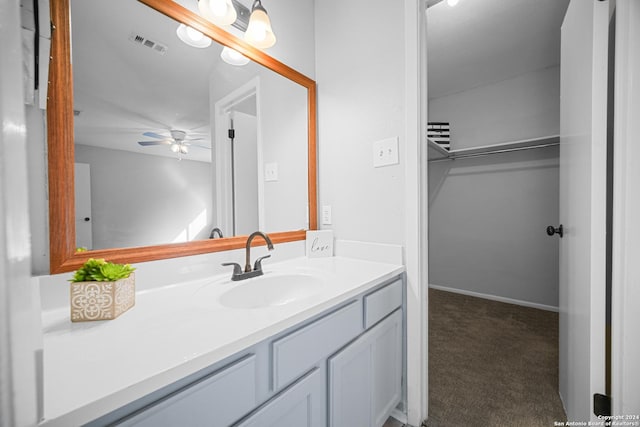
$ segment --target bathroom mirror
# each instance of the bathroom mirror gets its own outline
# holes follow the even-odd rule
[[[259,228],[269,233],[275,243],[304,239],[306,229],[316,229],[315,82],[219,28],[179,4],[168,0],[124,1],[122,5],[64,0],[51,0],[51,11],[55,29],[53,36],[48,111],[51,273],[73,270],[89,257],[103,257],[116,262],[138,262],[238,248],[244,246],[245,235]],[[206,50],[187,46],[175,36],[179,23],[187,23],[214,41]],[[253,60],[241,68],[220,61],[221,47],[229,46]],[[212,228],[221,228],[225,238],[209,239]],[[94,208],[82,212],[87,196]],[[81,245],[96,249],[85,252],[75,252]],[[242,139],[253,132],[253,146]],[[100,21],[85,19],[88,13],[95,13]],[[228,129],[232,123],[236,134],[230,140]]]

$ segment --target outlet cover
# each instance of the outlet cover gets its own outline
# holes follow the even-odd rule
[[[399,164],[398,143],[398,137],[395,137],[373,142],[373,167],[381,167],[391,165]]]

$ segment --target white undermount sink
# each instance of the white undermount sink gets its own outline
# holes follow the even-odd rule
[[[325,285],[325,280],[317,275],[295,272],[297,273],[270,273],[243,281],[234,282],[235,286],[220,295],[219,301],[221,305],[231,308],[247,309],[280,306],[304,299],[318,294]]]

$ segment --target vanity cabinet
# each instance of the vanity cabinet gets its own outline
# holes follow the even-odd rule
[[[329,427],[382,427],[391,412],[401,400],[402,360],[402,310],[398,308],[395,312],[370,329],[348,346],[328,360],[329,384]]]
[[[131,403],[92,422],[87,426],[149,426],[282,427],[381,427],[403,397],[402,388],[404,346],[403,279],[399,277],[369,290],[244,350],[236,356],[231,356],[203,370]]]
[[[211,374],[175,392],[115,424],[122,427],[129,426],[152,427],[171,427],[183,425],[198,426],[227,426],[251,410],[258,404],[256,393],[256,355],[250,355],[233,364]]]
[[[322,360],[342,347],[362,332],[362,302],[355,301],[316,321],[274,341],[272,348],[273,356],[273,383],[274,389],[278,389],[301,375]]]

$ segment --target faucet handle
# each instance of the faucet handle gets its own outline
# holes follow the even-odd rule
[[[263,259],[269,258],[272,256],[269,254],[262,257],[257,258],[254,264],[254,271],[261,271],[262,269],[261,263]]]
[[[232,266],[234,267],[233,274],[234,276],[242,274],[242,269],[240,265],[237,263],[230,262],[226,263],[223,263],[220,265],[225,266]]]

